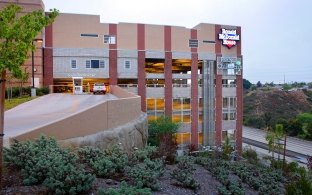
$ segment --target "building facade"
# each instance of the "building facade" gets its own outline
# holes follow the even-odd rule
[[[53,86],[54,92],[68,92],[72,90],[72,77],[83,77],[83,86],[91,86],[96,82],[103,82],[107,85],[116,85],[141,96],[141,103],[142,111],[148,114],[149,119],[154,119],[162,115],[170,116],[175,121],[181,123],[177,138],[180,144],[193,144],[196,148],[200,145],[220,146],[226,135],[234,141],[236,150],[241,151],[242,147],[242,119],[243,115],[242,108],[243,101],[242,96],[242,86],[243,60],[241,50],[241,27],[224,25],[202,23],[190,29],[178,26],[127,23],[109,24],[100,22],[100,17],[96,15],[70,14],[61,13],[52,25],[46,27],[43,36],[44,42],[43,46],[42,74],[37,73],[40,86]]]

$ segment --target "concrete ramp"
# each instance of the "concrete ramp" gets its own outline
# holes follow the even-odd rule
[[[42,134],[54,137],[59,140],[64,140],[77,137],[81,137],[112,129],[136,119],[141,114],[140,97],[129,93],[116,86],[111,86],[111,94],[101,95],[84,95],[62,94],[50,94],[25,103],[5,112],[4,121],[5,121],[4,128],[4,146],[9,146],[10,139],[22,140],[33,139],[37,138]]]

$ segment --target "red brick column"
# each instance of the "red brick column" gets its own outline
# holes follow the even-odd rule
[[[242,151],[242,135],[243,127],[242,129],[243,123],[243,70],[241,70],[241,75],[237,75],[236,80],[237,90],[236,88],[237,94],[237,101],[236,120],[236,149],[240,154]],[[241,63],[243,66],[243,58],[241,54],[241,41],[242,43],[241,37],[241,27],[237,27],[237,34],[239,34],[240,36],[240,41],[237,42],[237,57],[240,58],[241,58]]]
[[[215,102],[215,144],[218,146],[220,146],[222,142],[222,75],[218,75],[217,72],[217,68],[216,66],[215,73],[216,82],[215,95],[216,93]],[[215,25],[215,36],[216,40],[215,49],[216,57],[220,57],[222,56],[221,51],[221,42],[218,38],[218,34],[220,33],[221,27],[220,25]]]
[[[237,95],[237,100],[236,117],[236,150],[240,152],[242,151],[242,134],[243,116],[243,82],[242,75],[237,75],[236,80],[237,89],[236,87]]]
[[[164,29],[164,33],[165,59],[164,75],[165,77],[165,115],[169,116],[170,118],[172,115],[172,61],[171,42],[171,26],[165,26]]]
[[[53,85],[53,25],[51,24],[45,28],[45,48],[43,48],[43,85],[46,86]]]
[[[216,107],[215,114],[216,119],[215,124],[215,142],[217,146],[220,146],[222,142],[222,75],[216,75],[216,99],[215,103]]]
[[[137,28],[138,34],[137,33],[138,47],[138,95],[141,96],[141,110],[144,112],[146,112],[146,83],[145,64],[145,25],[143,24],[138,24]]]
[[[191,48],[191,58],[192,62],[191,69],[191,142],[197,149],[198,147],[198,57],[197,48]],[[191,29],[191,39],[197,39],[197,30],[195,29]]]
[[[109,84],[112,85],[117,85],[117,75],[118,77],[117,70],[117,41],[118,43],[117,34],[117,24],[109,24],[109,35],[115,35],[116,37],[116,44],[110,44],[109,47]]]

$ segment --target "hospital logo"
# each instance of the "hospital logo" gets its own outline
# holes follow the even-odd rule
[[[240,40],[240,35],[238,35],[236,34],[236,30],[233,30],[221,29],[221,34],[219,34],[219,40],[222,40],[222,44],[226,46],[230,49],[231,47],[236,45],[236,42]]]

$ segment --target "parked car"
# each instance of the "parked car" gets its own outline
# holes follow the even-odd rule
[[[103,83],[95,83],[93,86],[93,94],[100,93],[106,94],[107,90],[105,84]]]

